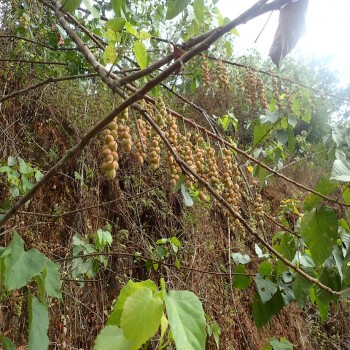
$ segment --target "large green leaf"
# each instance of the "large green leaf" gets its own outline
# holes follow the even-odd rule
[[[337,184],[339,184],[335,181],[329,180],[329,176],[324,176],[320,178],[315,187],[315,191],[316,191],[324,195],[327,195],[331,193],[337,188]],[[310,193],[304,200],[303,205],[303,209],[307,211],[309,211],[313,209],[322,199],[322,198],[317,195]]]
[[[205,7],[204,0],[194,0],[193,7],[195,16],[198,22],[201,23],[202,19],[203,20],[205,12]]]
[[[246,268],[245,266],[240,264],[233,270],[234,274],[233,278],[232,283],[235,288],[242,289],[246,289],[252,282],[252,278],[248,275],[244,275],[247,273]]]
[[[296,249],[295,236],[287,232],[278,232],[274,235],[273,240],[273,248],[278,252],[282,254],[287,260],[292,261],[295,255],[296,251]]]
[[[30,293],[28,299],[29,321],[29,337],[28,350],[48,350],[49,340],[47,334],[49,325],[48,312],[47,308],[34,296]]]
[[[280,338],[279,340],[275,338],[271,338],[269,342],[272,347],[273,350],[293,350],[294,347],[292,343],[291,343],[285,338]]]
[[[307,298],[309,294],[309,291],[312,285],[313,284],[299,274],[296,274],[295,277],[292,288],[293,290],[296,302],[299,308],[301,308],[306,305]]]
[[[107,27],[113,30],[118,32],[122,30],[123,29],[126,22],[127,21],[123,18],[121,17],[116,17],[116,18],[109,20],[106,23]]]
[[[252,311],[254,320],[256,325],[258,329],[260,329],[269,322],[272,316],[276,315],[284,306],[283,298],[279,290],[270,300],[265,303],[263,303],[258,293],[255,296],[253,300]]]
[[[93,350],[128,350],[132,348],[133,341],[126,339],[122,330],[117,326],[110,325],[103,328],[95,340],[95,342]]]
[[[62,299],[61,287],[61,282],[56,264],[49,259],[45,257],[45,267],[43,271],[44,283],[44,287],[46,292],[49,296],[54,297],[60,299]]]
[[[104,52],[103,55],[103,59],[105,64],[115,64],[118,62],[118,58],[113,42],[106,47]]]
[[[333,250],[338,237],[338,220],[336,212],[332,209],[324,206],[311,210],[313,211],[305,213],[301,221],[300,230],[301,235],[305,242],[307,244],[314,262],[318,267],[329,257]]]
[[[130,350],[137,350],[148,340],[154,336],[159,328],[161,322],[161,318],[164,310],[164,304],[160,297],[154,295],[151,289],[147,288],[141,288],[128,297],[125,301],[120,323],[126,339],[134,341]]]
[[[121,16],[122,14],[126,12],[126,1],[124,0],[111,0],[112,6],[112,7],[114,11],[117,16]]]
[[[180,13],[187,7],[191,0],[167,0],[167,8],[166,19],[168,20],[172,19],[178,15]]]
[[[336,291],[340,291],[341,287],[341,279],[339,274],[336,268],[334,267],[327,267],[323,268],[319,276],[319,278],[320,282],[329,287],[333,290]],[[337,298],[336,297],[327,291],[318,287],[315,288],[315,289],[317,297],[325,304],[327,304],[331,301],[335,300]]]
[[[140,41],[135,41],[133,45],[133,51],[138,64],[140,67],[142,69],[146,68],[148,63],[147,52],[145,45]]]
[[[136,291],[141,288],[148,288],[155,292],[157,288],[154,282],[150,280],[139,282],[134,282],[130,279],[127,284],[122,288],[115,304],[112,312],[108,320],[107,325],[115,325],[120,326],[120,321],[124,306],[126,299],[130,296]]]
[[[258,291],[258,292],[263,303],[265,303],[271,299],[276,292],[277,290],[277,286],[275,283],[268,279],[264,279],[264,277],[259,273],[258,273],[255,280]]]
[[[82,0],[62,0],[61,2],[64,10],[71,13],[75,11],[75,10],[79,8],[82,2]]]
[[[344,182],[349,182],[350,180],[350,165],[348,161],[338,159],[334,161],[333,167],[330,179],[338,180]]]
[[[171,330],[177,350],[205,350],[206,332],[206,324],[205,317],[201,302],[199,300],[196,295],[189,291],[171,291],[165,294],[165,299],[166,309]]]
[[[13,290],[18,289],[26,285],[32,278],[40,273],[43,269],[45,265],[45,256],[36,250],[32,249],[26,252],[24,250],[24,243],[20,236],[15,232],[11,243],[9,248],[10,252],[5,259],[5,284],[8,290]]]
[[[3,350],[16,350],[16,346],[14,345],[10,339],[2,335],[0,335],[0,340],[2,343],[4,347]]]

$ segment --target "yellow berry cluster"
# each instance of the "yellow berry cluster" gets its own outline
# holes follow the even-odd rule
[[[219,82],[220,86],[223,87],[229,88],[230,86],[230,84],[227,70],[225,66],[222,61],[223,60],[218,60],[217,63],[217,75]]]
[[[103,132],[103,137],[104,143],[102,148],[102,152],[104,156],[104,161],[101,167],[106,176],[109,180],[113,180],[116,176],[116,172],[119,168],[118,161],[118,155],[117,151],[118,149],[118,145],[116,141],[118,134],[117,129],[118,131],[118,126],[115,119],[109,123],[107,128]]]
[[[202,54],[202,58],[201,65],[203,77],[203,81],[205,85],[210,85],[211,83],[211,79],[208,64],[207,60],[204,54]]]
[[[136,149],[135,157],[138,163],[143,165],[147,157],[147,126],[146,122],[142,119],[137,119],[136,124],[137,122],[137,127],[139,136],[139,140],[137,141],[135,145]]]
[[[264,214],[263,205],[263,200],[261,195],[259,194],[258,194],[254,203],[255,211],[255,213],[257,217],[258,221],[258,225],[261,227],[263,227],[264,223],[263,218]]]
[[[118,140],[120,143],[122,148],[126,153],[130,153],[133,145],[132,139],[129,126],[125,125],[129,117],[128,114],[128,110],[126,109],[120,114],[119,114],[117,118],[118,122]]]
[[[245,88],[246,96],[250,103],[253,108],[255,108],[257,104],[257,88],[256,90],[257,85],[257,81],[255,73],[250,69],[248,69],[245,78]]]
[[[154,170],[158,169],[160,165],[160,136],[154,134],[153,137],[150,148],[149,160],[151,169]]]

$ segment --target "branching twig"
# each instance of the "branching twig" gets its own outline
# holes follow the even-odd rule
[[[23,59],[16,59],[0,58],[0,62],[12,62],[21,63],[36,64],[55,65],[67,66],[67,63],[63,62],[45,61],[38,61]]]
[[[30,91],[34,90],[40,87],[48,84],[53,83],[70,80],[81,79],[83,79],[92,77],[96,77],[100,76],[96,73],[92,73],[88,74],[85,74],[69,76],[61,77],[57,78],[51,77],[41,82],[23,89],[14,92],[10,94],[4,96],[0,98],[0,103],[1,103],[10,99],[26,93]]]

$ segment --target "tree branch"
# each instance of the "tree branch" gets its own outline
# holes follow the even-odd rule
[[[14,92],[10,94],[4,96],[0,98],[0,103],[28,92],[36,89],[40,87],[48,84],[53,83],[70,80],[81,79],[83,79],[93,77],[98,77],[100,76],[96,73],[92,73],[88,74],[85,74],[69,76],[61,77],[57,78],[51,77],[39,83],[20,90]]]

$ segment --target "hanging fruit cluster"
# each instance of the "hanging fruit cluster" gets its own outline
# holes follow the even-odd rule
[[[260,102],[262,109],[268,109],[269,106],[266,98],[264,84],[262,77],[259,75],[256,80],[257,88],[258,98]]]
[[[211,79],[208,64],[207,60],[204,54],[203,53],[201,57],[202,59],[201,64],[203,79],[204,84],[208,86],[211,84]]]
[[[256,76],[254,73],[251,69],[248,69],[245,78],[245,85],[246,97],[249,101],[253,109],[257,106],[257,86],[256,88],[257,82]]]
[[[276,75],[273,74],[272,76],[272,80],[273,98],[275,99],[277,107],[280,108],[282,107],[282,102],[280,98],[278,83],[278,81]]]
[[[229,88],[230,86],[230,84],[227,70],[225,66],[222,61],[223,60],[218,60],[217,63],[217,75],[219,82],[220,87]]]
[[[174,150],[189,167],[194,171],[218,193],[224,197],[232,206],[235,211],[239,212],[241,198],[240,187],[241,179],[237,166],[230,150],[222,149],[222,157],[218,157],[218,150],[198,132],[193,132],[186,130],[185,125],[179,129],[177,118],[169,112],[162,98],[158,97],[155,106],[149,104],[144,101],[140,103],[162,131]],[[169,151],[162,151],[161,138],[142,118],[136,119],[135,127],[138,138],[133,151],[135,160],[140,164],[145,164],[146,158],[151,170],[159,169],[162,155],[166,158],[167,164],[170,171],[171,183],[173,187],[178,183],[182,170]],[[113,120],[103,132],[104,138],[103,154],[105,158],[102,168],[108,179],[114,179],[118,168],[118,144],[124,154],[131,154],[133,144],[129,122],[129,116],[127,108]],[[198,196],[203,202],[209,199],[206,189],[193,182],[193,178],[187,177],[185,182],[187,189],[194,185],[198,186]],[[239,228],[240,223],[233,218],[232,227]]]
[[[118,131],[118,126],[116,122],[116,118],[111,122],[109,123],[107,128],[103,132],[104,140],[104,144],[102,148],[102,152],[104,156],[104,161],[102,164],[102,169],[109,180],[113,180],[116,176],[116,172],[119,166],[118,163],[118,155],[117,151],[118,149],[118,145],[116,141],[118,134],[117,129]]]
[[[258,222],[258,225],[261,227],[263,227],[264,223],[263,218],[264,217],[263,202],[262,196],[259,194],[258,194],[254,203],[255,210],[255,214],[257,218]]]
[[[137,122],[137,127],[139,138],[135,145],[136,149],[136,152],[135,157],[138,163],[143,165],[147,157],[147,126],[146,122],[142,119],[137,119],[136,124]]]
[[[132,138],[130,134],[130,129],[128,125],[126,124],[129,117],[128,113],[128,109],[126,109],[121,113],[119,114],[117,118],[118,126],[118,140],[120,143],[122,148],[126,153],[130,153],[133,145]]]

